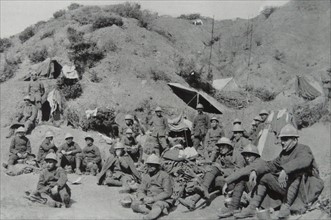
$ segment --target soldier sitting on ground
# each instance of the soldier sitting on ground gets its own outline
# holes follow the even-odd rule
[[[57,152],[57,148],[54,143],[53,140],[54,135],[53,132],[49,131],[47,131],[45,135],[45,138],[41,145],[40,145],[37,158],[37,162],[40,164],[44,163],[44,158],[50,153],[55,153]]]
[[[85,171],[85,174],[90,174],[94,176],[97,174],[99,167],[101,164],[101,155],[100,151],[98,147],[94,145],[94,139],[89,135],[85,136],[86,146],[87,147],[83,148],[82,153],[78,156],[79,158],[79,162],[81,162],[82,163],[78,165]]]
[[[69,133],[68,132],[65,136],[65,140],[66,142],[59,147],[58,152],[58,165],[60,168],[60,166],[65,168],[66,166],[69,167],[68,172],[70,172],[76,168],[76,172],[77,174],[81,174],[80,167],[80,156],[79,158],[81,151],[82,151],[80,147],[77,143],[73,141],[73,135]]]
[[[254,181],[258,180],[255,193],[248,207],[242,210],[241,212],[233,215],[238,219],[243,218],[254,217],[256,213],[256,209],[260,207],[267,195],[273,198],[280,198],[282,202],[280,210],[278,214],[278,219],[286,219],[291,213],[291,209],[299,208],[299,212],[304,213],[309,207],[309,205],[316,201],[322,191],[324,186],[323,182],[320,178],[318,168],[310,147],[298,143],[299,135],[297,129],[290,124],[286,124],[280,131],[279,138],[281,139],[282,151],[276,159],[267,162],[267,166],[258,167],[259,169],[253,170],[250,175],[250,179]]]
[[[132,201],[131,207],[133,211],[145,214],[144,219],[156,219],[163,213],[167,214],[169,210],[168,209],[172,206],[173,202],[171,198],[173,191],[173,183],[171,178],[167,172],[161,170],[161,161],[159,157],[153,154],[148,157],[146,161],[147,167],[147,172],[142,178],[142,182],[137,191],[137,198]]]
[[[46,167],[41,171],[37,187],[37,190],[32,193],[32,195],[37,197],[46,198],[47,203],[46,204],[52,207],[56,207],[60,208],[63,203],[67,209],[70,205],[70,201],[71,191],[67,183],[67,176],[63,168],[56,166],[57,162],[57,157],[55,153],[50,153],[45,157]]]
[[[121,142],[117,142],[114,147],[115,151],[115,155],[111,154],[109,158],[105,162],[100,173],[97,175],[99,185],[118,186],[124,186],[122,192],[129,192],[134,189],[135,183],[140,182],[140,175],[136,169],[133,161],[129,155],[125,153],[124,146]]]
[[[220,125],[219,127],[219,121],[217,117],[212,117],[210,121],[211,122],[211,126],[210,130],[209,128],[205,137],[204,150],[204,155],[205,159],[210,159],[211,154],[215,148],[217,142],[220,138],[225,136],[225,134],[223,129]]]
[[[242,121],[240,119],[236,118],[233,122],[233,126],[238,125],[242,126]],[[249,138],[249,133],[245,130],[244,129],[243,135],[245,138]],[[234,138],[234,136],[233,132],[231,132],[230,137],[231,137],[230,140],[232,141]]]
[[[139,121],[135,120],[134,116],[133,116],[129,114],[125,116],[125,125],[120,129],[120,133],[121,137],[124,137],[126,134],[127,129],[131,128],[130,129],[132,130],[134,138],[137,138],[137,136],[145,134],[145,132],[143,128],[140,124]]]
[[[134,162],[140,164],[142,163],[143,149],[141,145],[137,142],[131,129],[129,127],[126,131],[126,133],[125,137],[123,137],[122,141],[125,147],[125,151],[130,155]]]
[[[9,134],[5,137],[8,138],[9,138],[14,134],[15,128],[17,125],[22,126],[24,126],[27,133],[31,132],[35,125],[35,121],[37,116],[37,110],[35,105],[34,105],[32,100],[30,96],[25,96],[24,98],[25,104],[23,108],[16,118],[15,119],[9,130]]]

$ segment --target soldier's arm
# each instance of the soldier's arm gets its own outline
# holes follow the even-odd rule
[[[306,150],[301,150],[298,154],[295,159],[289,161],[288,163],[281,165],[282,169],[286,172],[286,174],[294,173],[299,170],[307,168],[311,165],[313,161],[313,157],[312,153]]]
[[[60,189],[63,188],[68,180],[66,173],[65,173],[64,169],[60,168],[59,169],[58,167],[57,172],[59,172],[59,178],[57,182],[56,181],[56,185],[58,185]]]
[[[42,97],[45,93],[45,91],[44,84],[40,82],[40,89],[41,95]]]
[[[37,115],[37,109],[33,104],[31,116],[27,118],[26,119],[26,120],[30,120],[32,122],[36,119]]]
[[[72,151],[72,154],[81,153],[82,151],[81,147],[76,143],[75,144],[75,150]]]
[[[162,181],[162,186],[164,190],[164,191],[153,197],[153,200],[156,201],[160,201],[170,198],[173,192],[173,189],[172,182],[169,176],[168,177],[164,177]]]
[[[15,149],[15,139],[14,137],[11,141],[10,147],[10,151],[9,149],[10,153],[11,153],[16,155],[18,152],[19,151]]]
[[[169,134],[170,129],[168,124],[168,120],[164,117],[164,121],[163,119],[164,123],[165,129],[165,135],[168,136]]]
[[[48,188],[47,183],[47,182],[44,175],[44,171],[43,170],[40,174],[39,179],[37,185],[37,190],[45,191],[44,190],[47,186]]]
[[[29,139],[27,142],[27,148],[26,152],[29,154],[31,154],[31,144]]]
[[[137,190],[137,196],[138,200],[139,200],[143,198],[146,196],[146,192],[147,186],[146,178],[142,178],[142,181]]]
[[[96,163],[99,163],[101,160],[101,155],[100,151],[98,147],[95,147],[95,156],[96,156],[93,161]]]

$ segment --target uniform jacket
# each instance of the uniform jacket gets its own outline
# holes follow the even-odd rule
[[[140,175],[137,170],[132,159],[129,155],[126,154],[120,158],[127,165],[127,169],[121,171],[123,172],[134,176],[136,180],[140,181]],[[98,182],[96,182],[100,185],[104,181],[107,170],[111,168],[115,163],[118,159],[118,157],[111,154],[109,158],[108,157],[104,164],[101,171],[97,176]]]
[[[126,132],[126,130],[130,128],[132,130],[134,138],[135,137],[136,137],[144,132],[142,132],[143,130],[143,129],[139,124],[135,123],[133,123],[133,124],[129,126],[125,124],[120,130],[120,132],[121,136],[125,136]]]
[[[58,153],[61,153],[62,149],[63,150],[66,152],[72,151],[72,154],[68,155],[65,155],[65,157],[69,159],[69,160],[76,156],[77,153],[81,153],[82,151],[80,147],[76,142],[72,142],[69,146],[67,143],[62,144],[59,148],[58,151]]]
[[[45,93],[45,90],[44,85],[41,81],[37,80],[38,81],[30,81],[28,88],[28,94],[30,94],[34,99],[35,97],[35,101],[42,101],[42,98]]]
[[[217,129],[210,128],[207,133],[205,137],[205,147],[212,143],[215,144],[220,138],[225,136],[224,130],[220,127],[215,128]]]
[[[12,154],[23,153],[28,152],[26,153],[31,154],[31,146],[30,142],[28,138],[24,136],[23,137],[15,136],[12,140],[10,146],[10,153]]]
[[[155,198],[154,199],[154,201],[163,201],[168,199],[172,196],[173,190],[173,185],[172,180],[168,173],[162,170],[161,170],[153,176],[151,176],[148,174],[143,175],[142,180],[142,182],[139,187],[137,191],[137,194],[138,198],[142,198],[146,196]]]
[[[29,120],[32,122],[34,122],[37,116],[37,110],[35,105],[31,104],[26,104],[28,105],[25,105],[22,111],[18,117],[17,116],[17,120],[19,123],[22,119],[23,122],[25,122]]]
[[[213,162],[215,162],[214,165],[216,167],[225,174],[223,175],[226,176],[227,176],[234,172],[236,170],[240,168],[245,166],[245,161],[243,157],[239,157],[239,155],[235,154],[235,151],[233,150],[224,155],[217,153],[214,152],[212,156]]]
[[[210,127],[210,120],[208,115],[203,113],[202,114],[198,114],[194,119],[193,124],[193,135],[196,136],[205,136],[207,132],[209,127]]]
[[[47,139],[45,139],[42,143],[39,148],[37,159],[39,161],[40,161],[45,158],[45,157],[49,152],[52,149],[54,152],[55,154],[57,151],[57,147],[53,144],[55,143],[51,143],[51,141]]]
[[[158,137],[156,136],[163,137],[168,136],[169,130],[168,122],[166,118],[163,116],[159,117],[155,115],[154,115],[151,120],[149,124],[152,128],[152,134],[150,134],[154,137]]]
[[[82,153],[83,159],[87,160],[89,162],[93,162],[97,164],[101,161],[101,155],[100,151],[98,147],[94,145],[90,146],[86,146],[82,151]]]
[[[66,174],[63,168],[62,167],[58,167],[51,171],[50,171],[47,169],[43,169],[41,173],[40,174],[38,183],[37,188],[38,191],[43,192],[47,192],[50,188],[56,186],[54,185],[58,185],[59,189],[63,189],[65,186],[68,190],[69,188],[66,183],[68,179]]]
[[[250,142],[249,140],[243,137],[242,137],[238,140],[233,140],[233,145],[234,149],[233,152],[233,156],[238,162],[237,167],[238,165],[238,168],[244,167],[246,164],[246,163],[241,153],[242,152],[244,147],[247,146]]]

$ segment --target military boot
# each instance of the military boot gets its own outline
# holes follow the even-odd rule
[[[105,185],[112,186],[122,186],[122,182],[121,181],[110,178],[107,178],[105,181]]]
[[[290,215],[291,214],[290,210],[290,206],[287,204],[282,204],[278,214],[277,217],[279,219],[287,219]]]
[[[214,169],[209,172],[206,172],[205,176],[204,176],[202,185],[200,186],[196,186],[195,189],[196,190],[201,193],[202,193],[203,197],[208,200],[209,199],[210,199],[209,191],[208,191],[211,184],[214,180],[217,172],[218,171],[214,170],[218,168],[212,168]]]
[[[193,195],[191,198],[182,199],[184,198],[179,198],[178,200],[182,205],[186,207],[191,211],[195,210],[196,206],[196,204],[201,198],[202,197],[198,194]]]
[[[162,211],[161,207],[157,206],[153,206],[152,210],[145,216],[142,218],[145,220],[153,220],[157,218],[161,215]]]

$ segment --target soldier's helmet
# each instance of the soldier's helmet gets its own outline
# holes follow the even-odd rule
[[[299,137],[299,135],[298,131],[293,125],[289,124],[285,125],[281,130],[279,135],[280,139],[282,137]]]
[[[219,145],[225,144],[231,146],[233,149],[233,144],[232,144],[230,139],[226,137],[221,137],[223,138],[220,138],[216,144],[216,145],[220,146]]]
[[[196,107],[196,109],[204,109],[204,106],[203,105],[199,103]]]
[[[252,154],[258,157],[260,157],[260,155],[256,146],[250,143],[251,144],[246,145],[241,153],[243,156],[248,154]]]
[[[153,154],[149,156],[146,161],[146,164],[156,164],[160,165],[161,164],[161,160],[160,159],[157,155]]]
[[[54,137],[54,135],[52,131],[48,131],[45,133],[45,137]]]
[[[237,118],[233,121],[233,124],[237,124],[235,123],[241,124],[241,120]]]
[[[129,128],[126,130],[126,134],[133,134],[133,132],[131,128]]]
[[[93,141],[94,143],[94,139],[91,135],[87,134],[85,137],[85,140],[89,139]]]
[[[65,138],[65,140],[69,138],[73,138],[73,135],[70,133],[66,133]]]
[[[115,151],[117,149],[124,149],[125,148],[123,144],[121,142],[117,142],[114,147]]]
[[[162,112],[162,111],[161,107],[157,106],[159,107],[156,107],[155,112]]]
[[[211,118],[210,121],[211,122],[214,120],[218,122],[219,122],[219,119],[215,116]]]
[[[21,126],[21,127],[18,128],[15,133],[20,133],[18,132],[25,133],[26,131],[26,129],[25,128]]]
[[[244,130],[242,126],[238,124],[235,124],[233,127],[232,131],[235,132],[243,132]]]
[[[269,115],[268,111],[267,111],[264,109],[260,111],[262,112],[259,113],[259,115]]]
[[[125,120],[133,120],[134,119],[132,115],[128,114],[125,116]]]
[[[50,160],[57,161],[57,157],[55,153],[52,152],[52,153],[47,154],[45,158],[45,160]]]

